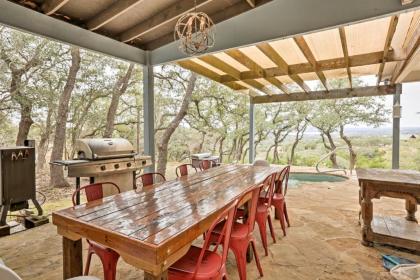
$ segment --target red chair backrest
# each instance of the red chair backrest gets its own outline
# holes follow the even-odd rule
[[[204,160],[200,162],[199,166],[201,170],[206,170],[212,168],[214,165],[215,167],[215,162],[210,160]]]
[[[259,198],[261,190],[263,185],[260,185],[256,187],[245,193],[243,197],[245,197],[251,194],[251,199],[248,216],[246,223],[248,227],[248,235],[252,233],[254,230],[256,216],[256,212]]]
[[[82,190],[86,191],[85,192],[86,198],[88,202],[103,198],[103,185],[111,185],[116,189],[118,193],[120,193],[120,189],[115,183],[111,182],[99,182],[101,183],[96,183],[84,186],[74,191],[72,197],[73,206],[77,205],[76,204],[76,195]]]
[[[278,173],[274,173],[266,177],[262,184],[261,189],[265,191],[265,200],[263,201],[267,201],[267,206],[268,208],[271,207],[272,198],[274,193],[275,185],[275,180],[278,175]]]
[[[197,171],[196,167],[195,167],[191,164],[183,164],[177,167],[176,168],[176,176],[179,177],[185,176],[189,174],[188,169],[188,167],[190,167],[195,170],[196,173]]]
[[[146,173],[141,175],[137,178],[139,178],[141,182],[143,187],[153,185],[155,181],[155,178],[159,178],[162,181],[166,181],[166,180],[165,176],[160,173]]]
[[[212,251],[216,252],[223,239],[222,249],[223,248],[222,256],[222,260],[220,264],[218,269],[220,270],[223,264],[226,263],[229,247],[230,238],[236,209],[237,208],[238,200],[236,200],[228,206],[213,222],[207,232],[205,241],[201,251],[192,279],[194,279],[196,274],[200,267],[206,250],[210,245],[211,237],[211,233],[220,222],[225,221],[223,228],[216,243],[214,243],[212,239],[212,245],[215,245]],[[228,238],[223,238],[225,236]]]
[[[275,193],[283,194],[285,196],[287,192],[288,182],[290,170],[290,166],[285,166],[281,171],[277,173],[278,175],[275,180]]]

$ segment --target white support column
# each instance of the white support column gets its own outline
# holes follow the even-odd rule
[[[402,90],[402,86],[403,85],[399,84],[396,86],[396,90],[394,94],[393,103],[393,131],[392,154],[392,168],[395,169],[399,169],[400,157],[400,122],[401,114],[400,97]]]
[[[144,153],[151,156],[153,164],[151,168],[147,168],[146,172],[154,172],[155,168],[155,150],[154,127],[154,80],[153,67],[150,63],[150,53],[146,52],[146,58],[147,64],[143,68],[143,106],[144,128]]]
[[[254,104],[250,102],[249,113],[249,163],[251,163],[253,162],[255,158],[254,157],[255,152],[254,149],[254,145],[255,125],[255,117]]]

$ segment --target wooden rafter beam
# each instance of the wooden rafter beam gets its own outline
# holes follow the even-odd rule
[[[312,92],[311,91],[311,89],[309,87],[303,80],[300,76],[296,74],[293,74],[289,77],[306,93]]]
[[[227,54],[234,59],[243,65],[247,67],[251,71],[255,73],[264,75],[264,69],[259,65],[242,52],[239,50],[230,50],[226,51],[226,55]],[[248,79],[250,80],[245,80],[244,82],[257,89],[269,95],[270,95],[274,94],[269,90],[264,85],[259,82],[252,79]]]
[[[262,43],[256,46],[261,51],[271,60],[272,60],[283,73],[283,75],[287,75],[289,70],[289,66],[286,62],[276,50],[268,43]]]
[[[350,60],[349,55],[347,42],[345,28],[340,26],[339,31],[341,44],[345,62],[345,69],[346,67],[349,83],[350,88],[352,88],[352,75],[350,67]]]
[[[199,59],[216,68],[226,73],[230,76],[236,79],[240,79],[240,71],[213,55],[206,55],[208,56],[199,57]]]
[[[91,19],[86,23],[87,28],[90,30],[95,30],[99,28],[125,13],[127,11],[134,6],[139,4],[145,0],[119,0],[121,1],[117,1],[108,8],[103,11]]]
[[[309,46],[303,36],[296,36],[298,37],[294,37],[294,40],[297,45],[304,55],[305,57],[312,66],[314,71],[317,75],[322,84],[326,90],[327,92],[328,90],[327,81],[325,76],[323,72],[318,70],[317,60],[315,58]]]
[[[401,0],[401,4],[404,5],[410,4],[414,2],[414,0]]]
[[[155,30],[159,27],[174,20],[180,16],[194,9],[194,1],[188,0],[181,0],[170,6],[164,10],[159,12],[150,18],[121,33],[119,37],[121,41],[126,42],[130,41],[142,36]],[[197,0],[197,9],[204,5],[212,1],[213,0]]]
[[[246,0],[246,2],[251,6],[249,7],[255,8],[256,5],[255,0]]]
[[[208,78],[217,82],[220,82],[221,78],[221,76],[216,73],[197,63],[189,60],[185,60],[187,61],[181,61],[177,64],[184,68],[194,72]],[[235,82],[229,82],[223,84],[227,86],[234,90],[243,90],[247,89],[247,88]]]
[[[378,64],[382,62],[383,58],[383,53],[381,50],[380,52],[351,56],[349,57],[347,63],[345,58],[338,58],[318,61],[318,66],[320,71],[325,71],[346,68],[348,64],[351,67],[363,66],[367,65]],[[284,75],[284,69],[277,67],[264,69],[264,73],[258,73],[251,71],[247,71],[241,72],[241,80],[276,77]],[[299,64],[289,65],[288,70],[288,75],[309,73],[313,72],[312,65],[308,63]],[[402,61],[406,57],[400,57],[394,56],[394,51],[389,51],[386,59],[388,62],[395,61]],[[240,79],[234,79],[230,76],[226,75],[222,77],[222,83],[234,81],[238,81]]]
[[[253,88],[258,90],[268,95],[269,96],[273,95],[273,92],[272,92],[263,84],[255,80],[248,80],[243,82],[249,85]]]
[[[270,77],[272,78],[266,78],[267,81],[271,83],[271,84],[275,86],[283,92],[287,94],[291,93],[290,92],[288,88],[280,81],[276,78],[274,77]]]
[[[359,97],[382,96],[386,95],[390,95],[396,93],[397,91],[401,93],[401,85],[399,84],[397,85],[377,86],[365,87],[350,89],[344,89],[330,90],[329,92],[323,91],[314,91],[309,94],[302,92],[294,93],[269,96],[257,96],[251,98],[251,103],[257,104],[264,103],[286,102],[299,101],[316,100],[333,99],[337,99]]]
[[[212,66],[217,68],[222,71],[235,78],[240,78],[240,72],[236,69],[235,68],[216,57],[212,55],[207,55],[209,56],[200,57],[199,59]],[[266,89],[264,85],[254,80],[249,80],[245,82],[245,83],[256,89],[261,91],[269,95],[273,95],[272,94],[268,89]]]
[[[420,12],[419,14],[415,14],[413,18],[407,34],[406,40],[403,45],[403,52],[406,56],[406,59],[400,63],[398,63],[391,78],[391,84],[395,84],[398,80],[402,74],[412,62],[413,59],[420,47]]]
[[[71,0],[46,0],[42,5],[42,11],[47,15],[51,15]]]
[[[377,81],[377,85],[379,85],[382,79],[382,77],[386,61],[387,56],[390,49],[392,40],[394,36],[398,22],[398,16],[394,15],[396,16],[392,16],[390,22],[384,47],[383,56],[383,60],[381,64],[380,64]]]

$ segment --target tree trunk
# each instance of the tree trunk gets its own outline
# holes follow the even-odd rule
[[[336,148],[336,146],[332,137],[331,133],[328,131],[324,131],[323,134],[324,135],[327,137],[329,144],[330,145],[329,148],[330,151],[334,151]],[[332,153],[329,157],[332,164],[332,167],[336,169],[340,167],[339,166],[337,162],[337,158],[336,153]],[[325,140],[323,136],[324,146],[327,147],[325,141]]]
[[[51,155],[51,162],[57,160],[61,160],[63,156],[65,142],[66,136],[66,126],[69,108],[69,103],[71,96],[73,90],[76,82],[76,77],[78,72],[80,68],[80,50],[76,47],[71,47],[71,53],[72,61],[66,83],[63,92],[60,97],[58,107],[55,131],[52,154]],[[63,169],[61,166],[51,165],[50,168],[50,185],[56,187],[64,187],[69,186],[69,184],[64,177]]]
[[[37,170],[40,171],[44,168],[46,160],[46,156],[48,149],[49,140],[51,135],[52,129],[52,125],[51,120],[53,108],[50,104],[48,107],[48,111],[45,125],[45,129],[41,134],[40,141],[38,145],[37,167]]]
[[[224,135],[220,140],[219,145],[219,160],[221,164],[223,161],[224,152],[223,151],[223,145],[226,138]]]
[[[30,104],[26,104],[22,103],[21,105],[20,116],[19,126],[18,131],[16,143],[17,146],[23,146],[24,144],[24,139],[25,141],[28,137],[29,132],[33,122],[31,115],[32,111],[32,105]]]
[[[357,155],[354,150],[350,139],[346,136],[344,134],[344,126],[342,125],[340,125],[340,136],[347,145],[348,146],[349,154],[349,164],[350,174],[352,174],[352,172],[354,169],[356,163]]]
[[[289,165],[293,165],[294,163],[294,161],[295,151],[298,145],[298,144],[302,139],[307,127],[307,122],[305,121],[303,126],[301,128],[300,126],[300,122],[297,126],[296,130],[296,134],[294,142],[292,146],[291,153],[288,163]]]
[[[174,119],[170,122],[169,126],[164,130],[161,140],[157,147],[158,149],[157,172],[161,173],[161,174],[165,175],[166,171],[167,160],[168,152],[168,145],[171,137],[187,113],[189,105],[191,101],[197,78],[197,75],[194,73],[192,73],[189,80],[186,90],[185,96],[184,97],[180,108]]]
[[[112,97],[110,105],[108,109],[105,131],[103,136],[106,138],[111,138],[114,130],[114,124],[120,98],[126,91],[133,71],[134,65],[132,62],[129,66],[127,71],[125,75],[120,77],[119,78],[114,87],[112,93]]]

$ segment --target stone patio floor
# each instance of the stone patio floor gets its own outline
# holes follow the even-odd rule
[[[362,246],[360,242],[361,236],[358,221],[358,185],[355,177],[344,182],[336,183],[316,183],[304,185],[294,189],[290,189],[287,195],[287,203],[290,214],[291,226],[287,232],[287,237],[282,237],[279,222],[274,222],[277,239],[277,243],[273,244],[269,237],[269,256],[264,256],[263,249],[259,243],[258,249],[264,273],[263,279],[364,279],[393,279],[382,267],[381,254],[393,254],[411,259],[420,263],[420,254],[385,246],[375,245],[374,249]],[[43,280],[62,279],[61,237],[56,233],[55,225],[49,224],[40,227],[0,239],[0,256],[8,266],[15,270],[24,280]],[[392,199],[382,199],[374,202],[374,212],[390,215],[405,216],[404,202]],[[117,278],[126,280],[142,279],[142,272],[120,260],[118,267],[118,273]],[[234,256],[230,252],[228,260],[228,273],[229,279],[238,279]],[[94,256],[90,273],[102,278],[102,269],[98,260]],[[248,279],[259,279],[254,261],[247,266]],[[260,240],[257,229],[254,235]]]

